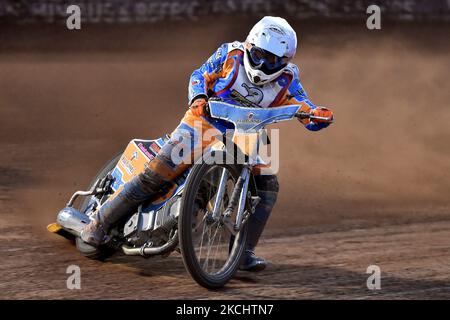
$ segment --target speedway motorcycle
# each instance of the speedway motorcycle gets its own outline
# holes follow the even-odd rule
[[[257,153],[252,151],[247,139],[245,145],[239,145],[236,138],[240,135],[255,137],[261,133],[267,125],[296,118],[306,118],[330,121],[331,119],[317,117],[300,111],[300,105],[290,105],[266,109],[237,106],[218,99],[210,99],[208,109],[209,117],[229,122],[234,125],[234,131],[226,133],[203,154],[202,161],[198,161],[174,181],[173,186],[167,193],[156,199],[152,199],[142,204],[135,213],[110,231],[108,239],[104,245],[96,248],[82,241],[80,237],[81,230],[88,224],[92,213],[107,200],[122,185],[144,170],[146,163],[155,157],[160,149],[169,138],[168,136],[154,140],[133,139],[124,151],[113,158],[99,172],[87,190],[75,192],[64,209],[59,212],[55,222],[47,227],[49,231],[58,234],[74,241],[78,250],[84,255],[93,259],[103,260],[120,250],[126,255],[148,257],[159,255],[165,257],[176,250],[181,253],[185,267],[194,280],[200,285],[210,289],[224,286],[236,273],[246,246],[247,222],[260,199],[257,195],[252,169],[258,162]],[[85,197],[76,209],[74,205],[78,197]]]

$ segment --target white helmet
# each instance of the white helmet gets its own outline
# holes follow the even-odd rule
[[[273,80],[279,76],[296,53],[297,41],[296,33],[285,19],[278,17],[266,16],[259,21],[251,30],[245,42],[244,63],[244,67],[247,75],[252,83],[256,85],[262,85]]]

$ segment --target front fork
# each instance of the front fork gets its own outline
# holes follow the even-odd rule
[[[220,216],[220,205],[224,195],[228,178],[228,171],[224,168],[222,172],[221,178],[214,205],[213,216],[215,219],[220,218],[225,225],[234,236],[240,230],[244,220],[244,214],[246,213],[246,209],[248,194],[248,190],[251,174],[251,166],[247,164],[243,166],[243,167],[234,189],[229,203],[222,216]],[[261,198],[257,197],[252,197],[251,206],[252,213],[259,202]],[[230,218],[231,215],[237,206],[237,212],[236,219],[233,224]]]
[[[239,184],[239,180],[243,180],[241,192],[239,194],[239,202],[235,225],[234,227],[235,231],[239,231],[241,227],[242,223],[242,219],[244,214],[245,209],[248,195],[248,189],[250,174],[250,167],[248,166],[244,166],[241,172],[241,174],[238,180],[238,186]],[[234,191],[238,191],[237,189],[236,187]]]

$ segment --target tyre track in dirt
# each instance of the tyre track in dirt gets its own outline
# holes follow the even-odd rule
[[[201,299],[394,299],[402,298],[413,299],[450,299],[450,278],[448,271],[450,260],[450,221],[427,222],[378,227],[322,232],[319,227],[316,232],[287,236],[266,235],[261,242],[258,252],[269,260],[269,267],[260,274],[239,272],[226,288],[215,291],[209,291],[196,285],[184,269],[180,255],[176,252],[167,258],[154,258],[126,257],[119,253],[104,262],[92,261],[80,256],[70,242],[55,235],[33,232],[33,226],[17,224],[14,216],[2,213],[0,217],[0,255],[2,259],[0,266],[0,298],[5,299]],[[373,264],[378,265],[382,271],[381,290],[371,291],[366,288],[366,268]],[[70,265],[78,265],[81,269],[81,290],[68,290],[66,286],[66,268]],[[300,233],[292,230],[291,234]]]

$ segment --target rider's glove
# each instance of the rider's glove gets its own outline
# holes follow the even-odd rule
[[[314,119],[310,120],[315,123],[328,123],[332,122],[333,118],[333,112],[327,108],[318,106],[317,108],[311,109],[310,114],[314,116],[326,118],[330,119],[331,120],[326,120]]]
[[[196,117],[205,116],[205,109],[207,104],[207,100],[206,99],[202,97],[202,98],[195,99],[189,107],[193,115],[198,116]]]

